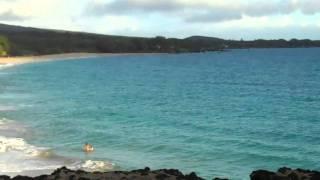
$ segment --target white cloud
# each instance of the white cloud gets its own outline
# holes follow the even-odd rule
[[[113,0],[115,1],[101,2],[92,1],[88,6],[87,13],[94,15],[103,15],[107,14],[120,15],[131,15],[157,13],[166,16],[172,14],[179,15],[184,20],[188,22],[217,22],[240,19],[244,16],[259,17],[264,16],[290,14],[299,11],[308,15],[318,13],[320,12],[320,0],[271,0],[267,1],[249,0],[234,1],[228,0],[223,1],[219,0],[161,0],[154,1],[148,0]]]
[[[0,14],[0,21],[23,21],[27,19],[27,17],[20,16],[16,14],[11,10],[7,10],[9,11],[5,11],[1,13]]]
[[[0,0],[0,22],[6,22],[19,25],[32,26],[43,28],[61,29],[111,34],[146,36],[163,35],[173,37],[183,37],[194,34],[227,37],[223,34],[233,37],[246,32],[251,32],[252,37],[260,32],[266,32],[266,29],[275,32],[282,32],[289,31],[289,27],[296,30],[306,29],[316,38],[314,26],[319,27],[320,11],[320,0],[208,0],[66,0]],[[278,27],[282,31],[275,31]],[[308,35],[303,32],[298,31],[302,34]],[[291,30],[290,34],[295,34]]]
[[[318,0],[297,0],[293,1],[293,4],[304,13],[307,14],[312,14],[319,13],[320,11],[320,1]]]
[[[0,21],[4,22],[18,25],[33,26],[43,28],[60,29],[77,30],[81,30],[79,24],[75,23],[74,18],[81,14],[84,3],[78,3],[83,0],[67,0],[69,1],[61,0],[21,0],[9,1],[0,0],[0,12],[8,12],[8,11],[24,20],[25,21],[10,21],[3,19],[5,18],[0,18]]]
[[[88,21],[92,21],[95,23],[91,24],[82,24],[83,27],[87,26],[87,30],[89,30],[92,32],[98,33],[113,34],[123,34],[123,33],[130,34],[130,33],[138,31],[140,27],[140,24],[138,20],[125,16],[104,16],[98,20],[94,21],[91,19],[87,19]]]

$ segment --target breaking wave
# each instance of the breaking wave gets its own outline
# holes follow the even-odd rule
[[[38,175],[37,172],[42,173],[50,173],[54,170],[60,167],[65,166],[71,169],[81,169],[87,171],[104,171],[113,170],[114,164],[109,162],[103,161],[84,160],[76,159],[65,157],[60,156],[54,153],[51,149],[43,147],[39,147],[29,144],[26,140],[22,138],[12,137],[8,137],[3,135],[4,130],[9,130],[9,132],[11,128],[17,128],[22,130],[22,127],[12,127],[13,121],[6,119],[0,119],[0,173],[14,176],[18,174],[23,175],[29,175],[32,171],[31,175]]]
[[[0,64],[0,69],[3,69],[9,67],[14,66],[14,64],[7,63],[5,64]]]

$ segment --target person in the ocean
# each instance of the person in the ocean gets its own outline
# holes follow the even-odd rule
[[[90,152],[94,151],[94,149],[92,145],[87,143],[85,143],[83,147],[83,151],[86,152]]]

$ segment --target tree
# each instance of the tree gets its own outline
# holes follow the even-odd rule
[[[9,52],[10,49],[9,42],[7,38],[3,36],[0,36],[0,56],[6,56]]]

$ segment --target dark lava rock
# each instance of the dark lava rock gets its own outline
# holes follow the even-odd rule
[[[250,179],[253,180],[275,180],[276,173],[264,170],[256,170],[258,171],[253,171],[250,176]]]
[[[277,172],[272,172],[264,170],[259,170],[252,172],[250,176],[251,180],[320,180],[320,172],[307,170],[300,169],[296,169],[294,170],[286,167],[282,167],[284,168],[280,168]]]
[[[5,175],[1,175],[3,176],[0,176],[0,180],[10,180],[10,177]]]
[[[0,176],[0,180],[203,180],[203,178],[199,177],[194,172],[185,175],[177,169],[169,169],[151,170],[147,166],[145,169],[141,169],[130,171],[99,172],[87,172],[80,170],[76,170],[76,171],[65,168],[67,167],[63,167],[56,170],[50,175],[43,175],[35,177],[18,176],[11,178],[8,176]],[[277,172],[273,172],[265,170],[261,170],[253,171],[250,176],[250,180],[320,180],[320,172],[316,171],[307,170],[301,169],[291,169],[286,167],[282,167]],[[215,178],[212,180],[229,180],[226,178]],[[246,179],[248,177],[238,177],[242,179]]]
[[[12,179],[14,180],[33,180],[33,178],[26,176],[17,176]]]
[[[151,171],[147,166],[145,169],[142,169],[130,171],[126,171],[104,172],[87,172],[80,170],[76,170],[76,171],[65,168],[67,167],[63,167],[56,170],[50,175],[43,175],[35,177],[18,176],[11,178],[8,176],[0,176],[0,180],[105,180],[103,179],[112,180],[131,180],[135,179],[138,180],[202,180],[204,179],[199,177],[193,172],[188,175],[185,175],[178,170],[172,169],[164,169]]]

